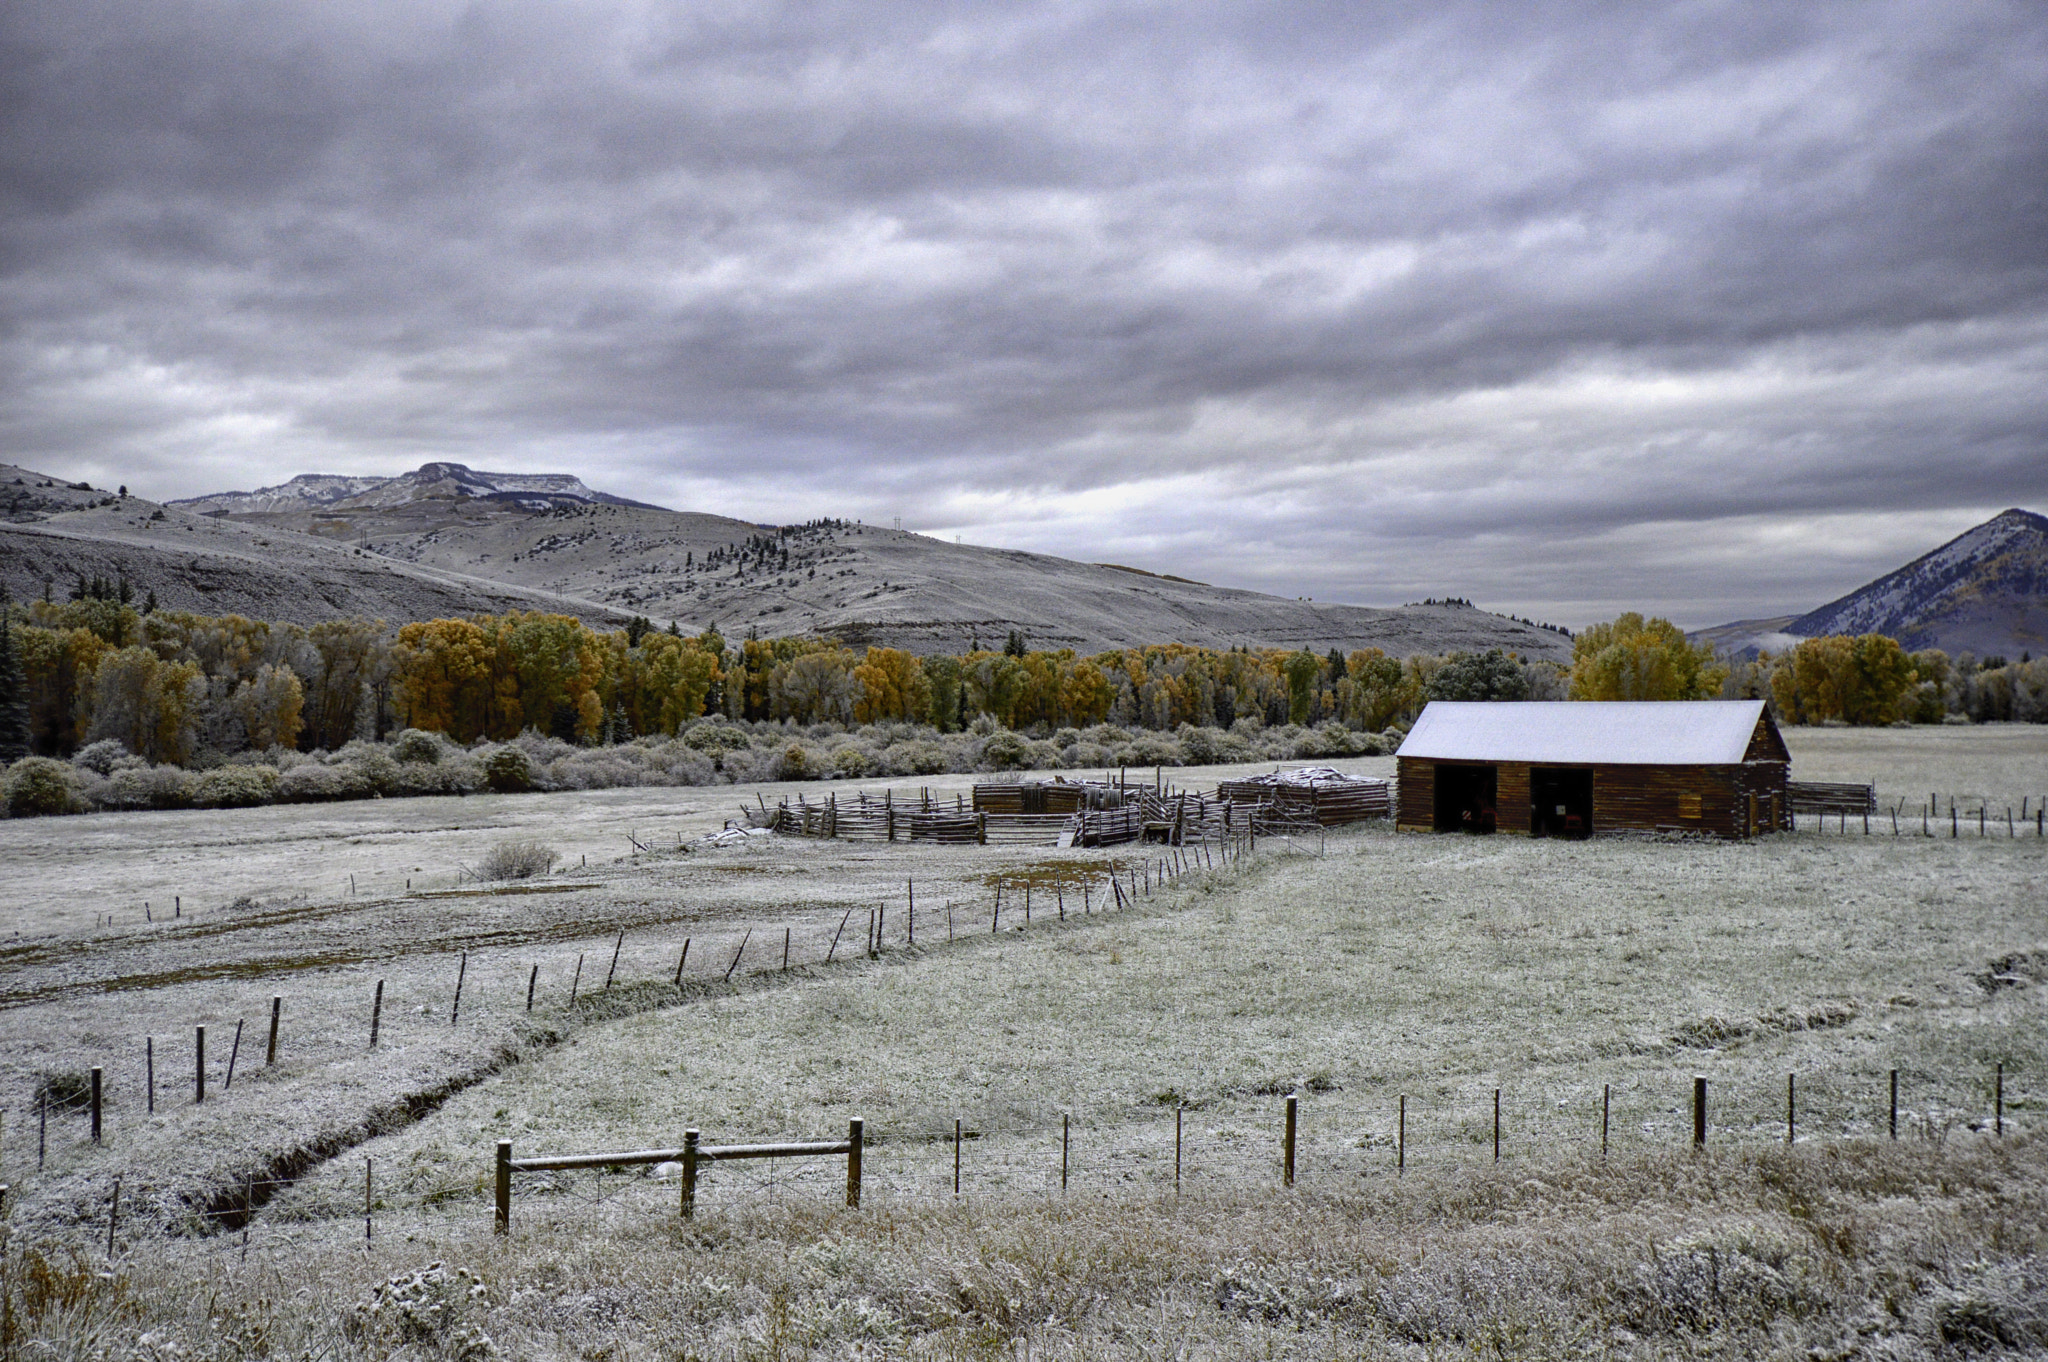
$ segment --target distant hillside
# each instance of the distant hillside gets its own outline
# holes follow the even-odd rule
[[[940,541],[923,535],[835,521],[777,528],[704,513],[670,511],[593,491],[572,475],[485,474],[444,462],[389,480],[309,474],[271,488],[188,499],[167,506],[64,485],[28,470],[0,468],[0,578],[19,597],[68,588],[77,576],[125,576],[165,607],[308,622],[347,614],[401,620],[517,609],[550,610],[613,625],[635,614],[694,633],[715,625],[729,637],[817,635],[932,654],[999,645],[1015,630],[1034,648],[1070,647],[1084,653],[1157,643],[1352,650],[1376,645],[1397,656],[1499,647],[1527,658],[1569,659],[1570,640],[1560,633],[1453,602],[1383,609],[1287,599],[1110,565]]]
[[[1295,600],[1169,577],[1119,565],[1082,563],[1053,556],[944,542],[924,535],[836,521],[778,528],[702,513],[669,511],[616,499],[566,500],[532,511],[518,498],[440,494],[387,499],[380,489],[314,507],[232,515],[237,522],[355,545],[389,559],[576,598],[694,632],[714,624],[729,636],[822,634],[856,646],[892,646],[926,654],[1000,645],[1013,629],[1038,648],[1070,647],[1084,653],[1154,643],[1356,649],[1375,645],[1397,655],[1499,647],[1533,658],[1569,658],[1566,636],[1460,604],[1381,609]],[[412,486],[449,488],[422,470]]]
[[[1910,563],[1811,612],[1796,617],[1738,622],[1695,634],[1733,652],[1773,647],[1773,639],[1841,634],[1881,633],[1897,638],[1907,649],[1938,648],[1951,654],[2018,656],[2022,652],[2042,653],[2048,646],[2048,516],[2011,508]]]
[[[420,501],[499,500],[532,512],[563,504],[603,504],[646,507],[643,503],[593,491],[574,475],[479,472],[457,463],[435,462],[391,478],[302,474],[281,485],[248,492],[227,492],[173,501],[167,504],[202,514],[288,513],[324,508],[351,509],[398,507]]]
[[[306,623],[350,615],[398,621],[520,609],[573,614],[596,626],[615,627],[627,617],[593,603],[422,565],[398,563],[349,545],[210,516],[102,490],[72,487],[30,470],[0,464],[0,581],[17,600],[36,599],[48,588],[61,599],[78,577],[127,578],[139,592],[154,591],[161,608]]]

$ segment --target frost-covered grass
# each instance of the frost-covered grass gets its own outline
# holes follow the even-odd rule
[[[1249,865],[1187,876],[1129,912],[1050,922],[1045,886],[1101,876],[1120,854],[758,840],[721,852],[672,849],[725,816],[613,792],[325,808],[382,820],[292,829],[289,808],[14,823],[10,889],[50,895],[110,857],[139,871],[166,854],[228,891],[317,853],[329,884],[355,865],[366,887],[236,910],[209,896],[195,925],[88,932],[75,915],[9,964],[7,988],[56,991],[0,1012],[1,1179],[15,1183],[18,1246],[97,1243],[115,1171],[144,1210],[127,1227],[126,1313],[106,1315],[108,1349],[227,1355],[259,1333],[274,1351],[383,1357],[400,1303],[464,1292],[458,1316],[518,1356],[984,1355],[1121,1356],[1535,1355],[1914,1356],[2048,1348],[2041,1246],[2048,980],[2048,852],[2034,838],[1938,840],[1807,833],[1739,845],[1609,838],[1578,844],[1344,831],[1315,848],[1267,839]],[[838,1160],[713,1168],[695,1230],[674,1228],[674,1183],[622,1172],[521,1177],[509,1245],[487,1236],[490,1144],[509,1137],[520,1154],[669,1144],[693,1124],[711,1141],[837,1135],[852,1114],[869,1123],[865,1209],[844,1213]],[[459,1073],[488,1070],[508,1044],[520,1055],[409,1128],[360,1143],[263,1207],[246,1267],[232,1239],[162,1240],[167,1196],[223,1183],[261,1157]],[[525,835],[568,851],[567,893],[407,897],[397,875]],[[51,1167],[36,1175],[22,1116],[38,1074],[73,1071],[116,1055],[110,1145],[92,1148],[76,1115],[53,1118]],[[190,1022],[207,1019],[217,1074],[235,1015],[251,1019],[235,1090],[189,1105]],[[891,904],[886,957],[815,967],[848,908],[855,955],[874,903]],[[153,1120],[137,1114],[134,1063],[143,1033],[170,1038],[166,1100]],[[599,987],[619,926],[629,927],[613,998],[577,1016],[563,1007],[576,954]],[[1299,1186],[1278,1190],[1281,1094],[1303,1091]],[[270,993],[288,994],[286,1063],[251,1073]],[[677,945],[687,933],[701,999],[658,1010]],[[1714,1127],[1704,1159],[1688,1152],[1690,1079],[1710,1079]],[[342,1315],[436,1258],[482,1276],[401,1282],[350,1331]],[[360,1253],[361,1156],[377,1161],[378,1249]],[[1035,883],[1032,927],[988,935],[992,881],[1008,882],[1003,925],[1018,927],[1020,883]],[[1899,784],[1926,784],[1941,752],[1900,735]],[[384,1045],[365,1051],[369,983],[388,978]],[[1885,1075],[1901,1070],[1902,1145],[1883,1139]],[[1800,1146],[1782,1150],[1785,1075],[1799,1076]],[[902,882],[918,880],[920,950],[902,946]],[[2007,1064],[2007,1139],[1990,1136],[1991,1074]],[[1186,1102],[1183,1198],[1173,1201],[1173,1110]],[[1613,1087],[1612,1163],[1597,1165],[1601,1085]],[[521,1041],[528,962],[543,965],[535,1032]],[[965,1204],[952,1204],[950,1132],[963,1119]],[[1394,1173],[1394,1112],[1409,1096],[1408,1173]],[[459,949],[471,951],[460,1026],[446,1015]],[[1071,1190],[1057,1194],[1061,1115],[1072,1119]],[[1492,1090],[1503,1089],[1504,1163],[1492,1166]],[[79,1315],[34,1324],[83,1352]],[[748,926],[750,947],[733,993],[717,982]],[[411,1340],[421,1355],[461,1351],[448,1333]],[[47,835],[62,826],[107,834],[84,848]],[[776,972],[784,924],[799,969]],[[110,994],[91,984],[163,974]]]
[[[1900,1069],[1906,1135],[1939,1139],[1990,1121],[1994,1064],[2009,1065],[2008,1120],[2030,1127],[2041,1109],[2048,957],[2038,905],[2048,899],[2048,851],[2031,840],[1958,843],[1803,835],[1743,845],[1604,840],[1580,844],[1399,835],[1371,827],[1332,837],[1327,857],[1289,856],[1178,883],[1131,914],[1019,931],[880,968],[623,1020],[474,1090],[382,1146],[429,1190],[507,1137],[527,1151],[645,1147],[694,1124],[714,1140],[825,1136],[860,1115],[877,1143],[868,1171],[888,1195],[949,1192],[952,1120],[977,1135],[967,1161],[975,1189],[1041,1189],[1055,1176],[1061,1114],[1075,1122],[1082,1183],[1171,1180],[1172,1109],[1185,1101],[1188,1176],[1205,1184],[1269,1182],[1278,1172],[1280,1095],[1304,1092],[1303,1167],[1319,1180],[1391,1175],[1398,1097],[1408,1095],[1410,1166],[1490,1162],[1492,1089],[1504,1089],[1506,1158],[1533,1165],[1598,1145],[1601,1086],[1613,1088],[1612,1144],[1632,1154],[1689,1139],[1691,1076],[1710,1079],[1714,1140],[1766,1143],[1782,1139],[1785,1075],[1800,1074],[1801,1135],[1817,1141],[1869,1136],[1884,1124],[1887,1070]]]
[[[1291,1191],[1083,1192],[843,1209],[786,1197],[706,1210],[688,1227],[647,1207],[614,1204],[556,1224],[530,1216],[501,1241],[470,1216],[384,1217],[368,1253],[359,1227],[259,1227],[245,1259],[232,1236],[133,1255],[112,1280],[77,1271],[79,1302],[68,1314],[21,1312],[24,1335],[134,1357],[939,1358],[1740,1358],[2028,1356],[2048,1346],[2048,1278],[2038,1260],[2048,1214],[2040,1140],[1952,1147],[1863,1145],[1835,1152],[1727,1151],[1556,1162],[1538,1179],[1515,1167]]]

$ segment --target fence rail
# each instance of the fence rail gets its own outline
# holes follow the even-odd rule
[[[815,1141],[713,1146],[701,1144],[699,1130],[686,1129],[682,1147],[610,1153],[512,1157],[512,1141],[502,1139],[496,1143],[495,1171],[496,1233],[509,1233],[513,1173],[672,1163],[681,1165],[679,1212],[684,1218],[694,1215],[698,1167],[701,1162],[843,1155],[847,1158],[846,1204],[856,1209],[860,1203],[864,1122],[857,1118],[849,1120],[847,1139],[840,1141]]]

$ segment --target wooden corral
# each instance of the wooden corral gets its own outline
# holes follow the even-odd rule
[[[823,838],[975,844],[1106,846],[1146,839],[1177,845],[1230,839],[1252,831],[1255,810],[1195,792],[1080,782],[1059,781],[976,785],[970,802],[956,793],[949,802],[926,791],[830,792],[817,801],[800,794],[748,818],[779,833]]]
[[[1536,836],[1580,837],[1615,830],[1675,830],[1737,839],[1792,826],[1788,794],[1789,753],[1763,701],[1615,702],[1436,702],[1427,706],[1400,750],[1398,828],[1409,831],[1496,831]]]

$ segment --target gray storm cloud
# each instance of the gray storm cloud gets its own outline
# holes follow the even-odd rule
[[[1695,623],[1813,606],[2007,505],[2048,503],[2048,19],[2032,4],[1744,5],[268,5],[22,2],[0,16],[0,422],[13,460],[167,497],[278,481],[296,471],[394,472],[430,458],[564,472],[661,503],[783,521],[833,513],[1327,599],[1379,602],[1450,593],[1574,623],[1640,605]]]

